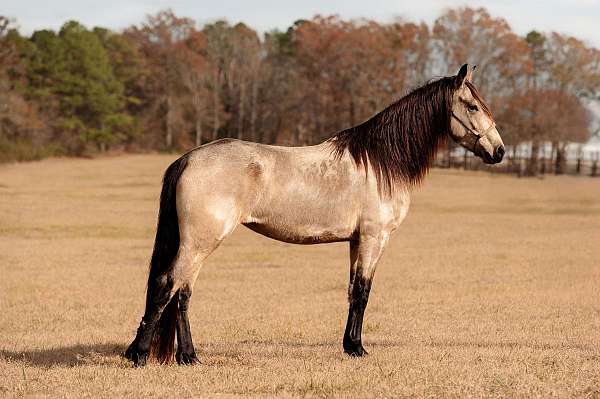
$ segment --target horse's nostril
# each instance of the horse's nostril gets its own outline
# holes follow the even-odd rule
[[[502,159],[505,153],[505,151],[504,146],[501,145],[496,148],[495,155],[494,157],[496,162],[500,162]]]

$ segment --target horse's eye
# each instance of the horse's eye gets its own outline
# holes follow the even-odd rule
[[[476,105],[468,104],[467,103],[467,108],[468,112],[473,113],[477,112],[478,111],[478,107]]]

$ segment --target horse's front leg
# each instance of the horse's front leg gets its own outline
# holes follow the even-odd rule
[[[362,345],[362,341],[361,337],[364,312],[366,308],[371,286],[377,263],[388,240],[388,234],[379,233],[372,235],[361,235],[358,240],[350,242],[350,258],[351,262],[349,292],[349,312],[343,342],[343,347],[346,354],[355,357],[363,356],[368,354]]]

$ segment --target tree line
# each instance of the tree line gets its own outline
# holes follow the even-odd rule
[[[492,16],[485,9],[464,7],[445,11],[432,25],[399,20],[386,24],[368,20],[343,20],[336,16],[317,16],[310,20],[298,20],[285,31],[274,30],[261,35],[242,22],[234,25],[222,20],[200,26],[192,19],[178,16],[169,9],[147,17],[142,23],[117,32],[99,27],[89,29],[76,21],[67,21],[58,32],[43,29],[26,36],[20,34],[13,19],[0,17],[0,160],[22,160],[54,155],[81,155],[106,151],[183,150],[222,137],[288,145],[305,145],[319,142],[339,130],[358,123],[432,77],[453,74],[465,62],[477,64],[476,83],[493,110],[506,144],[530,143],[532,149],[531,172],[535,170],[537,149],[544,142],[552,142],[559,159],[567,142],[583,142],[595,133],[586,104],[600,96],[600,51],[578,39],[557,32],[544,33],[532,31],[523,37],[514,33],[504,19]]]

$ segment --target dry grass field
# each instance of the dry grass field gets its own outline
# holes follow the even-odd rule
[[[394,236],[378,268],[366,316],[364,343],[371,356],[358,360],[345,357],[340,343],[347,313],[346,290],[348,267],[347,244],[301,246],[278,243],[240,227],[213,255],[200,274],[191,304],[192,329],[202,365],[190,367],[152,365],[136,370],[119,355],[133,337],[143,310],[147,265],[151,251],[162,171],[174,157],[161,154],[84,160],[56,159],[32,163],[0,166],[0,396],[121,397],[228,397],[242,395],[269,397],[600,397],[600,180],[566,177],[523,179],[479,173],[434,170],[414,196],[409,217]]]

